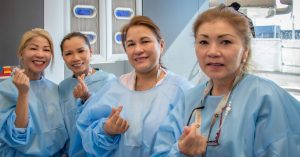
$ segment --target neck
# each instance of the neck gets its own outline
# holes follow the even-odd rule
[[[42,73],[34,73],[27,70],[26,69],[25,73],[30,80],[40,80],[41,78]]]
[[[215,96],[222,95],[223,95],[230,91],[234,81],[234,79],[232,80],[225,81],[213,80],[213,87],[211,93],[213,95],[217,95]]]
[[[149,71],[150,72],[142,73],[136,72],[136,73],[135,90],[140,91],[147,90],[153,88],[157,83],[161,77],[159,76],[157,76],[159,68],[160,67],[155,67],[157,68],[153,68],[153,70]]]
[[[238,71],[237,73],[232,76],[228,78],[220,79],[212,79],[213,86],[212,89],[211,94],[214,95],[223,95],[227,93],[232,90],[233,86],[234,86],[234,82],[237,78],[238,77],[242,74]]]

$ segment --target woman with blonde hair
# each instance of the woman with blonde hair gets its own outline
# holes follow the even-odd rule
[[[243,157],[268,157],[273,156],[288,157],[295,157],[300,155],[300,125],[298,125],[300,118],[300,103],[286,91],[271,81],[248,73],[248,65],[251,54],[251,40],[252,36],[249,20],[241,13],[232,7],[228,7],[223,4],[204,12],[198,16],[194,24],[195,52],[202,70],[210,79],[208,82],[198,85],[190,90],[177,104],[175,108],[169,115],[160,127],[157,136],[154,149],[154,157],[159,156],[169,156],[174,157],[178,156]]]
[[[68,136],[65,127],[59,103],[58,86],[52,82],[46,79],[43,75],[44,70],[50,63],[54,56],[53,43],[49,33],[43,29],[36,28],[27,32],[23,35],[19,46],[18,55],[22,69],[15,69],[14,75],[1,83],[0,88],[0,139],[1,143],[0,148],[0,156],[16,156],[20,157],[27,156],[60,156],[60,150],[63,146]]]

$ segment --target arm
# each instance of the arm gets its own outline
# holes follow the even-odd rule
[[[18,128],[26,128],[28,124],[28,98],[30,85],[29,83],[29,79],[23,72],[25,71],[23,70],[16,69],[15,74],[13,79],[13,83],[14,83],[18,90],[18,94],[17,103],[15,111],[16,117],[15,122],[15,126]]]
[[[99,93],[97,95],[93,96],[85,102],[85,106],[86,106],[80,115],[77,121],[77,128],[82,138],[82,142],[85,150],[89,153],[96,155],[101,153],[103,156],[107,156],[118,147],[118,143],[120,139],[121,135],[120,134],[112,135],[108,135],[104,129],[105,124],[110,120],[107,120],[115,116],[115,122],[120,113],[121,108],[117,110],[107,105],[103,105],[108,103],[102,102],[104,103],[99,104]],[[110,132],[110,134],[116,134],[114,133]]]
[[[5,143],[11,147],[18,147],[21,145],[27,144],[29,140],[30,131],[32,127],[31,124],[29,107],[28,106],[28,95],[23,93],[29,93],[29,82],[26,81],[27,77],[23,77],[24,73],[20,70],[16,70],[14,77],[6,81],[1,84],[0,93],[1,93],[0,98],[1,102],[0,106],[0,137]],[[27,82],[28,84],[24,83]]]
[[[175,107],[166,118],[160,126],[156,136],[155,141],[154,148],[152,156],[155,157],[167,156],[170,157],[177,157],[186,156],[182,154],[181,154],[178,147],[178,141],[182,133],[183,127],[185,126],[184,121],[184,104],[182,100],[179,104],[175,105]]]

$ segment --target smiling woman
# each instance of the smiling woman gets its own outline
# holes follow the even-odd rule
[[[53,45],[52,40],[48,32],[42,29],[33,29],[33,30],[26,32],[23,36],[20,43],[18,54],[22,69],[16,69],[14,76],[2,82],[0,86],[0,141],[3,142],[0,146],[0,156],[47,156],[60,155],[60,150],[63,146],[67,138],[67,134],[59,105],[58,86],[52,82],[43,77],[43,70],[48,66],[53,56]]]
[[[35,29],[31,32],[29,32],[25,33],[21,41],[18,53],[19,60],[21,65],[21,67],[25,69],[25,71],[30,79],[36,79],[34,80],[40,79],[41,75],[43,71],[49,64],[54,55],[53,48],[52,40],[49,35],[44,32],[40,29]],[[41,32],[38,35],[37,32]]]
[[[87,156],[83,148],[81,139],[75,125],[79,112],[83,109],[84,105],[80,104],[88,99],[91,94],[96,92],[102,88],[108,81],[115,77],[113,74],[107,73],[101,70],[92,69],[90,66],[90,62],[92,54],[91,46],[87,37],[83,34],[79,32],[71,32],[64,37],[60,44],[63,59],[67,67],[73,72],[73,76],[65,79],[59,85],[59,90],[60,102],[64,119],[69,136],[69,140],[68,140],[65,148],[68,156]]]
[[[81,134],[83,146],[85,151],[95,156],[99,156],[118,157],[124,157],[141,156],[146,157],[150,156],[153,148],[154,141],[159,125],[168,114],[170,110],[174,107],[173,103],[183,95],[185,91],[191,87],[190,83],[183,78],[162,67],[160,60],[163,53],[164,45],[164,41],[161,35],[160,30],[156,24],[149,18],[145,16],[134,16],[122,30],[122,43],[128,57],[129,62],[134,69],[132,72],[122,75],[119,80],[112,81],[106,85],[87,101],[86,107],[79,116],[77,123],[77,127]],[[91,114],[96,110],[107,107],[111,108],[110,115],[100,114]]]

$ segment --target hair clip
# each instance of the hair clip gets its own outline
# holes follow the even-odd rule
[[[255,37],[255,31],[254,26],[252,21],[249,17],[244,14],[240,12],[239,11],[239,10],[241,6],[239,3],[235,2],[234,2],[227,7],[230,7],[234,9],[234,10],[238,12],[245,17],[246,17],[249,23],[249,28],[250,26],[251,33],[254,39]]]

